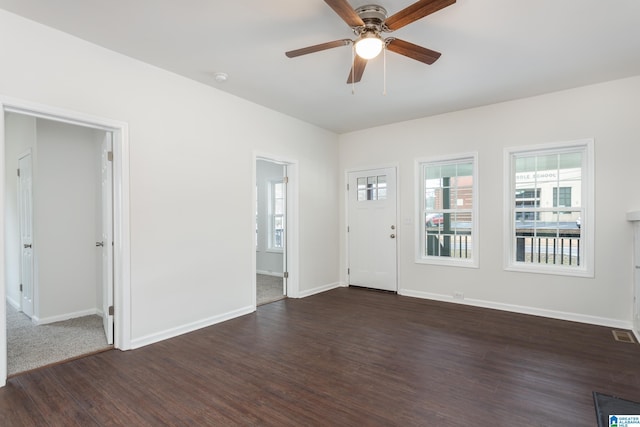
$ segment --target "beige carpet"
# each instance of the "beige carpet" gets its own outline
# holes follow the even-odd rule
[[[257,291],[257,306],[282,299],[286,297],[283,293],[283,278],[261,274],[257,274],[257,279],[256,283]]]
[[[6,304],[7,310],[7,361],[8,375],[15,374],[80,356],[111,348],[107,343],[100,316],[87,316],[49,324],[37,326],[25,315],[14,308],[10,304]]]

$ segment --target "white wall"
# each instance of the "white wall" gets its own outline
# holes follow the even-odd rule
[[[640,208],[640,169],[637,165],[640,157],[640,119],[640,76],[541,96],[345,134],[340,137],[340,168],[343,174],[349,168],[398,162],[400,166],[399,221],[399,285],[401,294],[449,300],[455,291],[463,292],[468,303],[603,324],[630,326],[632,301],[631,226],[625,219],[625,212]],[[505,147],[575,140],[584,138],[595,138],[595,257],[595,279],[510,272],[503,271],[503,151]],[[416,158],[471,152],[478,151],[480,244],[479,256],[480,268],[474,269],[416,264],[414,252],[415,194],[414,162]],[[345,272],[345,233],[341,237],[341,272]],[[343,231],[345,207],[340,208]]]
[[[98,267],[95,242],[100,239],[96,232],[101,219],[97,214],[101,201],[98,178],[100,145],[104,133],[97,130],[37,119],[37,161],[34,165],[38,175],[34,182],[34,226],[36,247],[37,285],[36,317],[41,321],[58,320],[64,317],[75,317],[97,311],[97,295],[101,289],[97,279]]]
[[[0,49],[3,64],[0,68],[0,96],[17,98],[128,123],[130,152],[131,292],[131,334],[134,347],[216,321],[220,316],[251,310],[254,297],[252,285],[253,258],[255,251],[252,208],[254,152],[268,153],[296,160],[299,170],[300,288],[303,292],[338,282],[338,167],[337,135],[209,87],[110,51],[0,10]]]
[[[269,198],[269,188],[272,181],[282,181],[284,174],[284,166],[276,163],[263,160],[256,161],[256,176],[258,215],[258,226],[256,256],[256,269],[259,273],[275,275],[282,275],[283,271],[283,255],[282,251],[269,250],[268,246],[269,228],[269,214],[268,210]]]
[[[5,235],[5,275],[6,299],[16,308],[20,307],[20,292],[19,288],[20,282],[20,234],[17,199],[17,179],[18,157],[31,148],[33,159],[37,156],[36,150],[36,118],[9,113],[5,113],[5,213],[5,221],[4,225]]]

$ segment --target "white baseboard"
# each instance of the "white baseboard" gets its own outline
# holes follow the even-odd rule
[[[278,272],[268,271],[257,270],[256,273],[257,274],[272,276],[277,277],[283,278],[283,274],[282,272]]]
[[[7,303],[12,306],[15,310],[20,311],[20,302],[13,299],[7,296],[6,299]]]
[[[96,308],[75,312],[52,316],[44,318],[40,318],[36,316],[33,316],[32,321],[37,325],[42,325],[71,319],[85,316],[94,315],[98,314],[98,309]]]
[[[556,319],[616,328],[627,329],[632,329],[632,323],[616,319],[565,312],[537,308],[472,299],[458,299],[451,297],[453,296],[431,293],[404,289],[400,289],[397,294],[405,296],[468,305],[505,311],[538,316]]]
[[[141,338],[132,339],[130,348],[135,349],[159,342],[168,339],[204,328],[219,323],[254,312],[256,308],[253,305],[219,315],[204,319],[174,328],[140,337]]]
[[[302,298],[306,297],[331,290],[342,286],[343,285],[339,282],[335,282],[333,283],[306,290],[301,290],[298,295],[298,298]]]

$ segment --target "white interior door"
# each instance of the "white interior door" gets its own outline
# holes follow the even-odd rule
[[[102,254],[102,300],[103,324],[106,337],[108,344],[113,344],[113,244],[113,215],[112,160],[111,154],[112,146],[112,132],[106,132],[101,149],[101,183],[102,205],[102,240],[97,244],[101,246]]]
[[[33,245],[33,190],[32,167],[32,155],[30,151],[18,157],[18,206],[19,214],[21,262],[20,275],[20,289],[21,293],[20,300],[21,308],[22,312],[31,318],[34,314],[34,268]]]
[[[396,172],[395,168],[380,169],[348,173],[348,236],[349,284],[385,290],[397,291],[397,252],[396,238],[397,234],[396,217]]]

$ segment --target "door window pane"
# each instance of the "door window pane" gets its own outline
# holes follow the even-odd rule
[[[386,175],[362,177],[357,178],[357,201],[366,201],[385,200],[387,197],[387,180]]]

